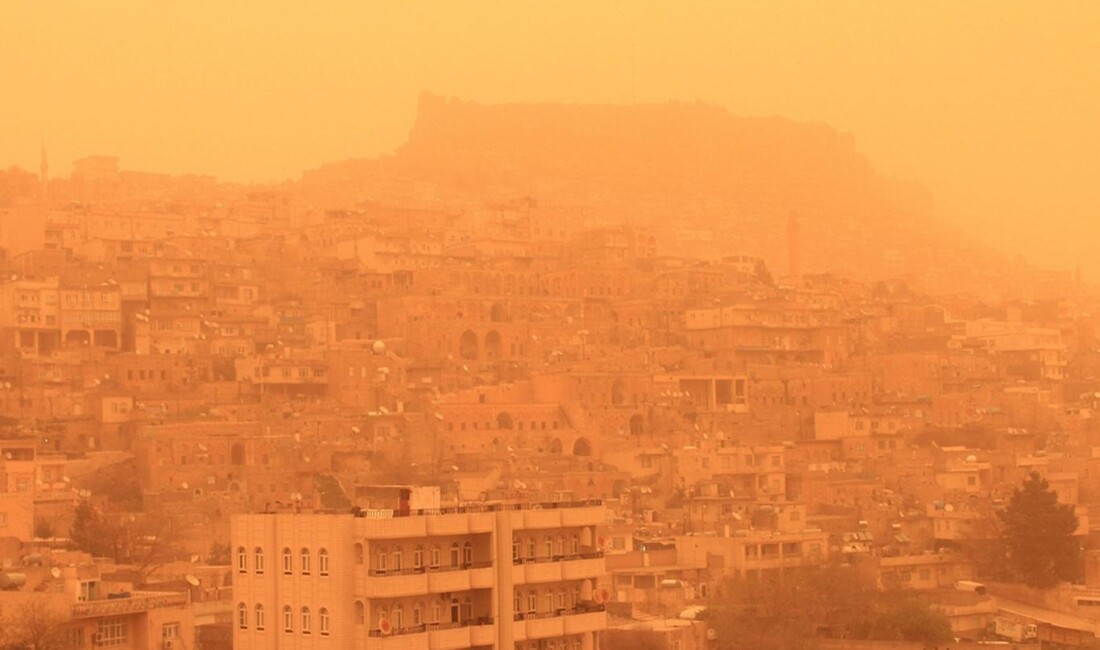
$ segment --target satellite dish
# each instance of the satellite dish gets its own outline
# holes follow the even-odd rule
[[[199,587],[201,583],[199,579],[193,575],[188,574],[185,578],[190,585],[194,587]]]
[[[60,578],[61,574],[61,570],[57,567],[53,567],[50,571],[51,576],[55,579]]]
[[[951,504],[946,504],[943,509],[947,512],[951,512],[954,510],[954,506]]]
[[[379,355],[383,354],[387,348],[383,340],[377,340],[372,343],[371,349],[374,354]]]
[[[379,631],[383,636],[387,636],[393,632],[392,623],[388,619],[382,618],[384,619],[380,619],[378,627]]]

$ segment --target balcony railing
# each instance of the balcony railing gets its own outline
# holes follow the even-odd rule
[[[369,636],[376,638],[390,636],[399,636],[417,634],[439,630],[448,630],[471,627],[490,626],[494,624],[494,618],[489,616],[471,618],[463,621],[455,622],[423,624],[398,628],[394,628],[389,634],[384,634],[381,630],[373,629],[369,631]]]
[[[72,618],[91,618],[105,616],[125,615],[165,607],[184,605],[187,601],[187,594],[181,593],[165,593],[161,594],[143,594],[120,598],[111,598],[77,603],[72,606]]]
[[[525,557],[513,558],[513,564],[517,565],[534,564],[550,562],[560,562],[589,559],[598,559],[604,557],[604,553],[600,551],[587,552],[571,554],[549,556],[533,557]]]
[[[575,607],[571,608],[558,609],[546,612],[515,612],[513,621],[538,620],[566,616],[593,613],[597,613],[605,611],[605,606],[601,604],[580,604]]]
[[[396,510],[362,510],[356,513],[357,516],[367,518],[378,518],[459,514],[487,513],[509,511],[546,510],[585,508],[603,506],[602,498],[578,501],[534,503],[503,503],[459,506],[426,509]],[[380,513],[385,513],[385,517],[381,517]]]
[[[492,561],[466,563],[452,566],[440,566],[436,567],[428,566],[387,570],[372,569],[368,572],[370,577],[381,577],[414,575],[460,571],[482,568],[490,568],[494,565]]]

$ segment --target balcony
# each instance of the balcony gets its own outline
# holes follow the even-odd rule
[[[605,611],[590,611],[581,612],[577,612],[564,616],[564,630],[565,634],[578,634],[588,632],[594,632],[607,629],[607,615]]]
[[[534,560],[526,560],[514,573],[514,584],[529,584],[555,582],[562,582],[562,563],[550,558],[542,558]]]
[[[540,639],[561,637],[564,633],[564,616],[553,616],[545,618],[533,618],[526,621],[526,631],[528,639]]]
[[[550,529],[562,527],[561,512],[555,509],[533,509],[522,512],[522,524],[517,525],[514,521],[513,526],[517,529]]]
[[[605,573],[605,568],[602,551],[584,554],[546,558],[525,558],[513,562],[517,567],[514,571],[514,583],[518,585],[553,582],[597,577]]]
[[[561,562],[563,580],[572,580],[590,578],[594,578],[602,575],[606,572],[606,568],[602,552],[587,554],[583,554],[577,557],[567,558]]]
[[[159,608],[181,606],[187,604],[187,594],[180,593],[145,592],[132,594],[128,597],[122,598],[111,598],[77,603],[72,606],[72,618],[77,619],[95,618],[105,616],[119,616],[148,611]]]
[[[606,523],[606,511],[601,507],[579,507],[577,508],[569,508],[561,510],[561,517],[562,525],[566,527],[579,526],[596,526]]]
[[[607,615],[602,605],[593,605],[551,612],[531,614],[516,614],[514,626],[514,638],[515,642],[559,637],[565,634],[575,634],[603,630],[607,628]]]
[[[428,592],[433,593],[440,593],[469,591],[471,587],[470,571],[462,567],[454,568],[448,567],[446,568],[432,569],[428,575]]]
[[[491,562],[474,564],[470,570],[470,589],[489,589],[493,588],[496,582],[495,572]]]
[[[470,517],[464,514],[458,514],[456,515],[446,515],[428,518],[427,523],[427,534],[431,536],[455,536],[468,535],[470,532]]]
[[[385,571],[370,571],[364,580],[356,578],[356,589],[359,594],[371,594],[384,593],[389,597],[400,597],[431,593],[465,592],[474,589],[491,589],[495,581],[492,563],[488,561],[453,567],[424,567]]]
[[[496,628],[491,622],[484,624],[470,627],[470,646],[496,646],[497,632]]]
[[[572,502],[554,502],[527,504],[511,503],[500,503],[413,510],[406,512],[390,510],[365,510],[358,513],[357,518],[367,520],[357,532],[371,539],[387,539],[425,536],[429,535],[459,535],[491,532],[494,528],[496,512],[510,512],[514,528],[556,528],[564,526],[598,525],[604,523],[605,513],[601,499]]]
[[[399,597],[412,596],[427,593],[429,584],[429,580],[424,569],[407,569],[403,570],[383,572],[371,571],[366,582],[364,591],[371,593],[383,593],[390,597]]]
[[[368,650],[430,650],[429,634],[421,629],[413,633],[401,634],[397,633],[387,636],[383,636],[375,630],[372,630],[364,644],[354,646],[364,648]]]
[[[496,640],[496,630],[492,617],[484,617],[458,623],[423,625],[397,630],[388,635],[384,635],[378,630],[370,630],[365,647],[371,650],[404,650],[408,648],[416,650],[455,650],[484,645],[494,645]]]

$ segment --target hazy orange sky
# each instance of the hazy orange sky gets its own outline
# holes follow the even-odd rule
[[[388,152],[405,139],[420,90],[480,101],[648,102],[704,100],[743,115],[784,115],[800,120],[825,122],[855,135],[858,147],[886,174],[923,181],[937,197],[939,215],[1004,249],[1063,269],[1083,264],[1093,277],[1100,277],[1100,262],[1091,251],[1100,231],[1100,2],[910,1],[734,2],[413,2],[169,2],[127,1],[63,3],[2,0],[0,12],[0,163],[37,169],[40,142],[46,140],[55,174],[68,175],[72,158],[94,153],[114,153],[129,170],[211,173],[228,180],[283,180],[326,161]]]

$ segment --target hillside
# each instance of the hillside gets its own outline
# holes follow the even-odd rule
[[[486,105],[424,94],[407,142],[389,157],[333,163],[303,175],[303,191],[336,200],[386,197],[403,190],[474,203],[532,195],[544,205],[576,207],[602,218],[632,222],[657,230],[666,244],[664,252],[715,255],[738,253],[762,255],[782,273],[785,269],[785,220],[793,209],[802,222],[804,270],[839,272],[860,277],[918,277],[941,264],[958,263],[962,251],[958,236],[935,223],[931,198],[921,186],[885,178],[858,152],[853,138],[824,125],[801,123],[778,117],[738,117],[719,107],[697,104],[636,105],[518,104]],[[684,233],[691,232],[695,240],[689,248]],[[967,255],[979,253],[967,245]]]

